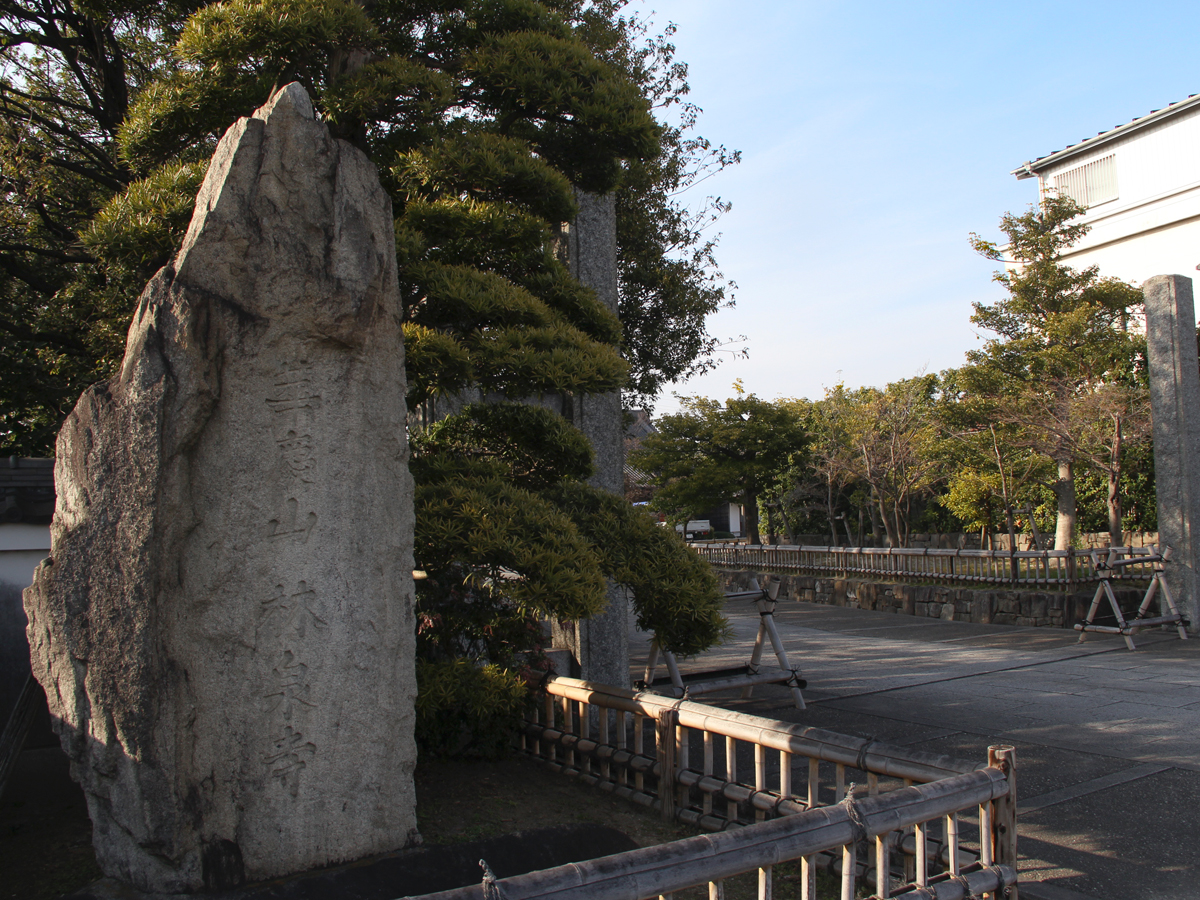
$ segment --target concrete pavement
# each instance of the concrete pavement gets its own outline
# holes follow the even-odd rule
[[[698,699],[775,718],[978,761],[985,759],[988,744],[1009,743],[1017,748],[1022,897],[1037,900],[1196,900],[1200,889],[1200,639],[1179,640],[1177,633],[1152,630],[1137,636],[1138,650],[1130,652],[1120,637],[1090,635],[1081,645],[1074,631],[929,620],[780,599],[775,618],[791,661],[807,678],[807,711],[796,711],[784,686],[759,687],[750,701],[719,693]],[[759,619],[752,604],[727,604],[735,639],[723,647],[681,665],[685,672],[747,662]],[[636,635],[631,650],[635,665],[644,665],[647,635]]]

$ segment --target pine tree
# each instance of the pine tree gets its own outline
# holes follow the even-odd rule
[[[416,562],[428,576],[418,583],[423,682],[418,714],[427,723],[483,709],[472,721],[483,731],[515,696],[513,681],[536,616],[579,617],[596,612],[603,603],[605,576],[632,587],[639,621],[676,653],[696,653],[722,634],[719,593],[711,572],[675,538],[620,500],[585,485],[592,464],[586,440],[561,417],[524,399],[546,395],[579,396],[618,389],[627,378],[618,320],[568,273],[553,251],[554,229],[574,216],[573,187],[600,193],[617,188],[625,160],[651,158],[661,137],[638,83],[591,51],[551,3],[507,0],[354,3],[349,0],[233,0],[201,8],[180,24],[172,52],[149,75],[103,148],[124,174],[80,214],[75,231],[93,263],[86,273],[131,307],[143,281],[175,251],[207,159],[223,131],[286,83],[300,81],[333,131],[371,156],[393,201],[411,407],[416,413],[432,399],[469,392],[488,398],[414,434],[412,468],[417,485]],[[462,668],[463,656],[495,664]]]

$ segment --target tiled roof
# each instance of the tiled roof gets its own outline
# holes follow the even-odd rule
[[[1011,172],[1019,179],[1031,177],[1039,170],[1069,157],[1089,151],[1095,147],[1113,140],[1194,106],[1200,105],[1200,94],[1192,94],[1185,99],[1168,105],[1124,124],[1118,125],[1109,130],[1100,132],[1095,136],[1083,139],[1079,142],[1021,165]]]

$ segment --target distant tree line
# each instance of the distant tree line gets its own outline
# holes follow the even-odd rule
[[[972,322],[994,334],[958,368],[903,379],[879,388],[832,387],[819,399],[764,401],[743,392],[725,403],[686,397],[681,413],[663,417],[631,461],[653,474],[659,489],[653,503],[672,520],[682,520],[724,501],[745,503],[749,539],[792,540],[795,534],[827,533],[830,542],[904,547],[914,532],[980,531],[986,547],[993,535],[1027,533],[1043,549],[1069,548],[1081,531],[1108,531],[1113,545],[1122,544],[1125,530],[1157,531],[1144,334],[1132,325],[1140,320],[1142,293],[1126,283],[1101,277],[1095,266],[1076,271],[1060,262],[1061,252],[1082,237],[1087,229],[1075,219],[1084,210],[1066,197],[1052,197],[1022,215],[1005,215],[1000,226],[1008,240],[1003,248],[972,235],[973,246],[987,257],[1008,264],[994,276],[1007,294],[993,304],[975,304]]]

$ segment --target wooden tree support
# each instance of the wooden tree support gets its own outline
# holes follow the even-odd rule
[[[1094,565],[1101,579],[1085,620],[1075,625],[1075,630],[1080,632],[1079,642],[1084,642],[1088,632],[1108,634],[1122,634],[1129,650],[1136,649],[1133,637],[1140,629],[1160,625],[1175,624],[1181,641],[1187,639],[1186,622],[1178,610],[1168,585],[1163,575],[1164,563],[1170,559],[1172,551],[1168,546],[1161,554],[1119,560],[1115,551],[1111,549],[1106,559],[1101,560],[1096,552],[1092,552]],[[1110,574],[1124,565],[1143,564],[1147,562],[1154,563],[1154,572],[1145,595],[1134,618],[1127,620],[1121,610],[1111,586]],[[1094,621],[1104,596],[1108,600],[1117,622],[1117,626],[1094,625]],[[1147,616],[1150,606],[1159,590],[1171,614],[1154,617]]]
[[[801,691],[807,684],[798,671],[791,666],[773,618],[780,586],[779,580],[769,579],[765,589],[759,587],[756,579],[751,579],[752,590],[725,594],[726,601],[746,600],[754,602],[760,616],[760,624],[750,662],[743,666],[681,674],[674,654],[661,646],[656,636],[652,642],[643,678],[637,685],[639,689],[648,690],[669,686],[671,695],[677,698],[687,698],[723,690],[741,689],[743,698],[750,697],[754,686],[762,684],[788,684],[796,707],[803,710],[806,706]],[[769,639],[780,667],[761,667],[761,663],[765,642]],[[654,679],[660,655],[669,671],[666,677]]]

